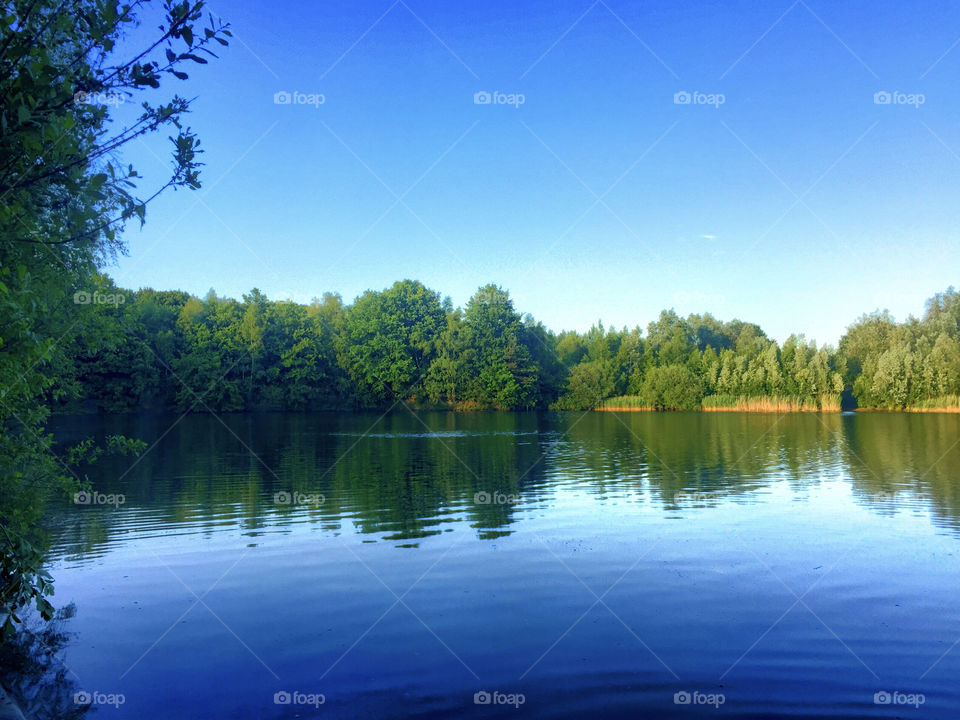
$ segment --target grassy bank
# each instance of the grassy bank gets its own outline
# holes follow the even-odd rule
[[[910,412],[930,412],[953,413],[960,413],[960,396],[956,395],[949,395],[935,398],[918,403],[906,409]]]
[[[841,408],[840,398],[829,397],[811,398],[780,396],[741,396],[716,395],[704,397],[702,410],[710,412],[734,411],[739,412],[764,412],[773,413],[796,412],[839,412]]]
[[[954,395],[948,395],[927,400],[905,407],[868,407],[858,408],[858,411],[865,412],[900,412],[923,413],[960,413],[960,396]]]
[[[804,412],[837,412],[841,410],[840,397],[817,398],[749,396],[713,395],[704,398],[699,409],[705,412],[746,412],[769,413]],[[640,396],[619,396],[606,399],[594,409],[598,411],[655,411],[656,409],[644,403]],[[957,410],[960,413],[960,403]]]
[[[642,400],[639,396],[631,396],[627,395],[608,398],[603,401],[595,410],[602,411],[655,411],[655,408],[644,404]]]

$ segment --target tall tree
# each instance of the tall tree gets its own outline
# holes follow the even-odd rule
[[[70,484],[61,464],[50,455],[51,441],[43,429],[59,375],[69,372],[62,338],[76,329],[94,326],[93,316],[103,307],[94,297],[96,269],[124,248],[119,235],[128,219],[144,220],[147,203],[169,188],[199,186],[199,140],[181,121],[190,103],[178,95],[165,103],[153,104],[145,93],[171,78],[186,79],[185,64],[205,63],[213,45],[227,43],[228,29],[214,22],[202,29],[204,2],[163,0],[165,18],[146,46],[122,58],[114,51],[126,28],[133,27],[144,1],[125,5],[99,0],[14,0],[0,4],[0,196],[0,396],[0,559],[3,573],[0,606],[11,609],[35,600],[45,616],[51,609],[44,596],[51,586],[39,566],[43,545],[36,527],[47,494]],[[172,133],[173,163],[170,174],[140,195],[136,189],[141,177],[134,168],[117,160],[125,144],[143,139],[160,130]],[[141,113],[128,125],[111,122],[110,108],[129,100],[141,101]],[[6,617],[5,628],[11,628],[12,613]]]
[[[364,404],[380,404],[392,399],[402,399],[422,391],[424,381],[436,351],[436,343],[445,326],[446,318],[439,294],[412,280],[403,280],[380,292],[367,291],[357,299],[347,312],[342,339],[342,354]]]
[[[481,405],[505,409],[526,408],[535,407],[537,400],[538,369],[524,340],[525,329],[508,293],[496,285],[490,284],[480,288],[470,299],[465,309],[464,320],[468,326],[473,354],[471,372],[476,380],[472,400]]]

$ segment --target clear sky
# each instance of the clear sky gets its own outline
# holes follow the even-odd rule
[[[439,0],[296,2],[233,0],[208,6],[232,24],[235,39],[216,62],[195,69],[180,91],[197,99],[190,120],[206,149],[202,191],[169,193],[149,207],[145,229],[128,228],[129,255],[108,270],[120,285],[238,296],[252,288],[305,302],[327,290],[341,293],[348,303],[363,290],[414,277],[462,305],[479,285],[492,281],[509,289],[518,307],[554,329],[587,329],[593,322],[644,327],[664,308],[754,321],[779,341],[795,331],[832,344],[862,312],[888,307],[898,319],[921,312],[925,298],[958,282],[960,210],[960,7],[950,2],[771,0],[753,2],[495,1],[466,4]],[[143,173],[158,182],[169,147],[160,137],[127,153]],[[499,102],[476,104],[477,92],[500,93]],[[300,93],[290,104],[275,104],[277,92]]]

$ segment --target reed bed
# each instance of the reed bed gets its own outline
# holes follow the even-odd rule
[[[602,411],[655,411],[655,408],[645,405],[639,396],[634,396],[627,395],[623,396],[618,396],[605,399],[595,410]]]
[[[948,395],[919,402],[916,405],[906,408],[907,411],[914,412],[935,412],[960,413],[960,396],[956,395]]]
[[[703,398],[703,410],[709,412],[722,412],[726,411],[737,412],[782,413],[793,412],[839,412],[841,408],[840,398],[831,396],[815,398],[780,396],[744,396],[714,395]]]
[[[745,412],[768,413],[808,412],[840,412],[841,407],[840,397],[803,398],[796,397],[712,395],[703,398],[701,410],[705,412]],[[594,410],[601,411],[655,411],[655,408],[645,405],[641,397],[626,395],[606,399]],[[957,402],[955,411],[960,412],[960,402]]]

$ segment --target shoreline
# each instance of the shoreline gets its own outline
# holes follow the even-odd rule
[[[881,413],[960,414],[960,407],[918,408],[835,408],[799,407],[787,404],[777,405],[752,404],[703,407],[688,410],[670,409],[659,409],[647,406],[595,407],[587,410],[597,412],[701,412],[705,413],[734,412],[768,414],[785,414],[789,413],[806,414],[816,413],[837,414],[846,412]],[[446,406],[439,404],[409,404],[408,408],[420,412],[446,412],[459,414],[537,412],[577,412],[582,410],[537,408],[511,409],[465,406]],[[351,408],[331,408],[290,410],[275,408],[261,408],[226,411],[219,414],[226,415],[265,414],[353,414],[383,411],[383,407]],[[115,413],[92,410],[70,409],[59,409],[51,413],[51,417],[98,416],[119,415],[180,415],[182,411],[165,408],[148,408]],[[198,411],[189,414],[203,414]]]
[[[898,409],[876,408],[859,408],[853,409],[858,412],[893,413],[928,413],[951,414],[960,414],[960,407],[941,407],[937,408],[906,408]]]
[[[735,412],[759,414],[809,414],[813,413],[832,414],[840,414],[846,412],[881,413],[960,414],[960,408],[953,407],[937,408],[910,408],[896,409],[874,408],[853,408],[846,410],[841,409],[797,408],[758,408],[726,406],[722,407],[703,407],[699,409],[684,411],[709,413],[716,412]],[[680,412],[677,410],[659,410],[648,407],[622,407],[618,408],[598,407],[592,410],[598,412]]]
[[[722,407],[704,407],[697,409],[684,411],[674,410],[660,410],[648,407],[627,407],[611,408],[599,407],[592,409],[597,412],[693,412],[697,413],[736,412],[760,414],[793,413],[801,414],[820,413],[841,413],[843,410],[823,410],[816,408],[805,409],[791,408],[780,409],[774,408],[759,408],[728,406]]]

